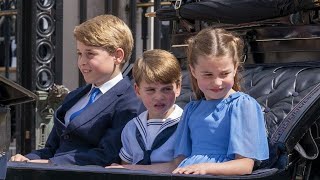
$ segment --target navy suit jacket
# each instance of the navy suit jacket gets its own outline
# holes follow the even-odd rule
[[[142,103],[136,96],[130,81],[128,78],[124,78],[108,91],[99,98],[92,104],[85,109],[82,113],[71,121],[68,126],[65,126],[64,117],[66,113],[79,99],[90,91],[91,85],[80,88],[69,93],[66,97],[63,103],[57,110],[54,117],[54,126],[49,136],[44,149],[36,150],[26,155],[27,158],[32,159],[48,159],[54,164],[96,165],[106,166],[112,163],[119,163],[119,151],[122,146],[121,141],[121,133],[123,128],[127,122],[141,113],[144,109]]]

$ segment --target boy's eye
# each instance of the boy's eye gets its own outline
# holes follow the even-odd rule
[[[95,53],[90,51],[88,51],[83,54],[87,57],[85,58],[92,59],[95,55]]]
[[[173,88],[172,87],[168,87],[163,90],[167,91],[172,91]]]
[[[82,58],[82,54],[79,52],[77,52],[77,56],[78,56],[77,60],[81,59]]]

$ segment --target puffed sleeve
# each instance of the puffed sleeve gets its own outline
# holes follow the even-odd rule
[[[176,140],[175,147],[174,158],[178,157],[179,155],[183,155],[186,157],[190,156],[191,154],[192,147],[191,142],[190,131],[188,125],[190,114],[193,108],[193,102],[189,102],[185,107],[177,128],[176,133]]]
[[[263,113],[260,106],[256,100],[248,95],[244,94],[232,102],[232,106],[230,110],[230,139],[228,149],[228,156],[233,156],[236,154],[246,157],[258,160],[263,160],[268,159],[269,153],[265,123]]]
[[[134,122],[131,119],[131,121],[127,123],[122,132],[121,135],[122,148],[120,150],[119,155],[122,160],[130,164],[132,164],[133,160],[133,156],[132,149],[130,147],[130,136],[132,141],[132,138],[130,134],[130,132],[134,130],[135,129],[131,128],[133,124],[134,126]]]

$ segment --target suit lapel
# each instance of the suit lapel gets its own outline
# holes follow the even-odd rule
[[[62,104],[60,113],[58,115],[59,119],[64,118],[66,112],[79,101],[80,97],[81,98],[90,91],[91,87],[91,85],[87,85],[87,86],[78,89],[72,92],[71,92],[70,96],[67,96],[64,103]]]
[[[58,129],[64,129],[66,128],[64,118],[66,113],[75,103],[79,101],[79,99],[89,92],[91,88],[91,85],[87,85],[87,86],[80,88],[72,92],[68,95],[64,101],[64,103],[57,109],[55,115],[54,113],[55,118],[54,119]]]
[[[107,108],[109,108],[113,103],[117,101],[117,100],[126,90],[129,86],[131,84],[129,84],[127,79],[124,79],[119,82],[107,92],[97,99],[94,103],[89,106],[78,116],[73,119],[69,124],[65,132],[69,132],[74,130],[90,121],[95,120],[95,118],[99,113]]]

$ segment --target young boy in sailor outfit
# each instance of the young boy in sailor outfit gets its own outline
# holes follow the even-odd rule
[[[175,102],[176,98],[180,95],[181,85],[181,72],[179,63],[174,55],[164,50],[155,49],[144,52],[143,56],[136,61],[133,68],[133,75],[135,82],[135,91],[137,95],[142,101],[147,110],[127,123],[122,132],[121,138],[123,146],[120,151],[119,155],[122,160],[122,166],[110,166],[107,168],[120,167],[137,170],[146,170],[151,168],[143,165],[148,165],[158,163],[173,161],[175,137],[176,139],[175,130],[183,111]]]

